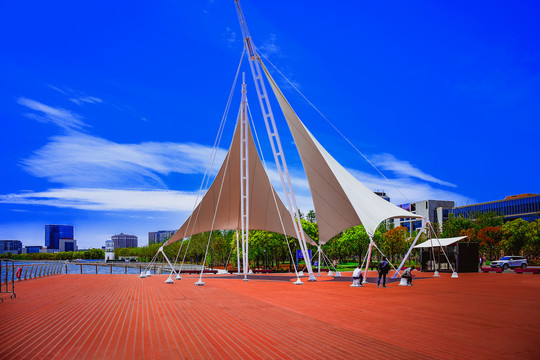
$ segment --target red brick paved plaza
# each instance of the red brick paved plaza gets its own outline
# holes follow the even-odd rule
[[[505,358],[540,359],[540,309],[540,275],[462,273],[458,279],[451,279],[449,273],[435,279],[421,272],[413,287],[401,287],[393,282],[384,289],[370,283],[365,288],[350,288],[349,273],[343,273],[344,277],[335,279],[325,276],[317,282],[298,286],[292,285],[290,275],[253,277],[246,283],[233,275],[206,277],[204,287],[195,286],[196,277],[187,276],[171,285],[164,284],[165,274],[142,279],[135,275],[61,275],[16,283],[16,299],[6,298],[0,305],[0,359],[379,359],[495,359]],[[375,274],[370,272],[369,280],[373,282]]]

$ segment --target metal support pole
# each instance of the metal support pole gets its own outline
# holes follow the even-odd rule
[[[239,238],[238,231],[236,231],[237,250],[237,275],[239,276],[241,275],[240,264],[240,249]]]
[[[426,221],[422,221],[422,226],[420,230],[414,240],[405,256],[399,266],[392,278],[396,278],[396,277],[399,273],[399,272],[404,265],[412,250],[416,244],[422,232],[425,230],[427,223]]]
[[[371,254],[372,253],[373,241],[371,236],[369,236],[370,240],[370,244],[368,252],[368,255],[366,263],[365,274],[364,279],[362,283],[365,284],[367,284],[367,274],[370,262]]]
[[[320,245],[318,245],[318,275],[320,278],[321,274],[321,252],[322,250]]]

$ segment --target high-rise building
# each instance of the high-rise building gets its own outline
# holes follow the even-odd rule
[[[173,236],[176,231],[174,230],[162,230],[154,232],[149,232],[148,235],[148,243],[151,244],[161,243],[167,240],[172,236]]]
[[[60,239],[70,240],[74,240],[74,227],[71,225],[45,225],[45,246],[49,249],[56,249],[60,250]],[[68,248],[71,248],[71,245],[68,245]],[[70,250],[74,251],[75,249]]]
[[[9,253],[16,254],[21,254],[22,252],[22,242],[18,240],[0,240],[0,254],[5,254]]]
[[[134,235],[124,234],[125,233],[120,233],[120,234],[112,236],[111,238],[114,243],[114,249],[121,248],[128,248],[137,247],[138,245],[138,237]]]

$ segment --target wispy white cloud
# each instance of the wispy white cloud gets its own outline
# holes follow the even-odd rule
[[[236,43],[237,39],[237,34],[231,28],[227,27],[226,27],[225,31],[222,35],[223,40],[228,47],[231,47]]]
[[[89,96],[83,93],[69,89],[62,89],[52,85],[49,85],[50,88],[70,98],[68,100],[80,106],[86,103],[90,104],[103,103],[102,99],[93,96]]]
[[[46,178],[51,182],[64,184],[69,187],[108,187],[167,188],[160,176],[172,173],[193,174],[204,173],[212,150],[211,147],[192,143],[146,142],[138,144],[121,144],[98,137],[76,132],[70,134],[51,138],[51,142],[35,152],[33,156],[22,161],[24,168],[34,176]],[[218,148],[216,159],[216,164],[221,164],[227,151]]]
[[[67,189],[52,189],[41,192],[24,192],[16,194],[12,194],[0,195],[0,203],[18,204],[43,205],[65,208],[72,208],[84,210],[115,211],[151,211],[178,212],[191,211],[197,198],[197,194],[192,192],[173,191],[165,190],[121,190],[97,188],[71,188]]]
[[[270,36],[261,44],[263,45],[258,45],[258,50],[262,51],[264,54],[269,55],[280,55],[281,53],[281,49],[277,44],[277,38],[275,34],[270,34]]]
[[[456,187],[456,185],[439,179],[431,175],[427,174],[421,170],[415,167],[407,161],[399,160],[391,154],[385,153],[371,156],[371,160],[375,165],[383,170],[388,170],[394,172],[395,174],[409,177],[413,177],[429,182],[436,183],[440,185],[452,187]]]
[[[81,129],[88,126],[83,120],[81,116],[66,109],[53,107],[28,98],[21,97],[17,101],[17,103],[38,113],[27,113],[23,115],[38,121],[53,124],[65,129]]]
[[[102,100],[98,98],[89,96],[80,96],[82,97],[74,98],[70,98],[69,100],[74,103],[80,106],[81,106],[85,103],[94,104],[98,103],[102,103]]]
[[[374,190],[384,190],[389,196],[393,204],[400,204],[425,200],[454,200],[457,206],[461,204],[474,203],[474,199],[467,197],[455,192],[438,189],[428,183],[409,178],[389,178],[389,182],[379,176],[375,176],[364,172],[353,169],[348,169],[348,171],[367,187]]]

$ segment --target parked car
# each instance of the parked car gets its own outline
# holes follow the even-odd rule
[[[498,260],[491,262],[491,267],[498,267],[503,269],[504,270],[505,270],[509,268],[515,269],[513,268],[521,268],[523,269],[527,267],[527,260],[525,257],[521,256],[504,256],[499,260]]]

